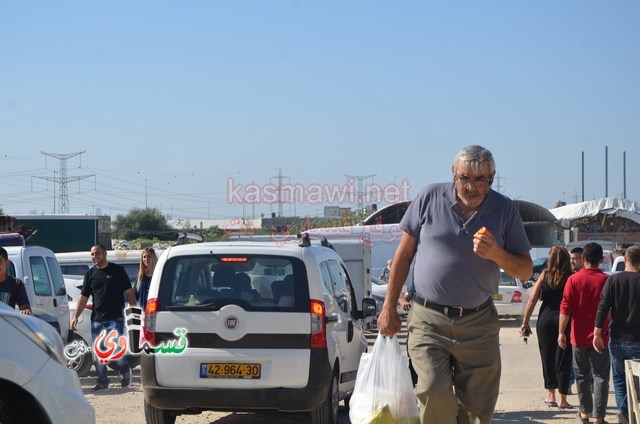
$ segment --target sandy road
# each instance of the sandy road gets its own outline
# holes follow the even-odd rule
[[[543,402],[545,391],[543,387],[541,364],[535,334],[526,345],[518,334],[519,324],[512,320],[502,320],[501,339],[501,350],[503,367],[499,399],[494,417],[494,423],[537,423],[550,424],[574,422],[577,409],[567,410],[547,407]],[[97,424],[121,423],[126,424],[145,424],[142,391],[140,384],[139,370],[134,370],[132,385],[126,389],[119,388],[119,378],[115,375],[110,375],[112,386],[107,392],[92,393],[91,389],[95,383],[94,376],[81,379],[84,393],[96,411]],[[199,415],[182,415],[177,418],[176,423],[231,424],[257,424],[261,423],[282,424],[299,424],[306,421],[304,415],[291,415],[276,413],[234,413],[206,412]],[[615,416],[615,401],[612,384],[610,386],[609,404],[607,418],[609,422],[617,422]],[[347,411],[341,407],[340,416],[340,424],[350,424]],[[578,402],[577,395],[569,395],[569,402],[575,406]],[[375,338],[375,334],[370,334],[370,344]]]

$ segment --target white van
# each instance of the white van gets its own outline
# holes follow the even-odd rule
[[[91,258],[90,250],[74,252],[58,253],[55,254],[64,275],[74,275],[82,277],[94,264]],[[108,262],[114,263],[122,266],[127,273],[133,286],[136,283],[139,270],[139,266],[142,250],[107,250],[107,258]],[[158,257],[161,253],[156,251]]]
[[[5,246],[8,255],[8,259],[12,263],[8,269],[8,274],[23,281],[34,316],[42,316],[51,315],[55,317],[59,326],[60,335],[64,341],[68,340],[70,327],[69,308],[65,284],[60,267],[53,252],[48,248],[36,246]]]
[[[308,422],[315,424],[334,424],[338,422],[338,402],[344,399],[346,404],[352,393],[361,356],[368,349],[362,322],[376,313],[374,299],[358,297],[346,264],[336,251],[324,245],[314,245],[307,236],[300,241],[270,242],[245,241],[202,243],[170,247],[160,258],[152,279],[143,327],[146,342],[151,346],[176,346],[175,335],[179,335],[179,354],[166,354],[156,350],[145,351],[140,359],[146,423],[174,423],[177,415],[198,413],[205,410],[250,411],[273,409],[307,414]]]

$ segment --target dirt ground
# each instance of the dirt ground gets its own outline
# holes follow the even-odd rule
[[[547,407],[543,402],[545,393],[543,382],[540,358],[535,334],[526,345],[518,334],[519,324],[512,320],[502,320],[502,327],[500,335],[503,370],[499,397],[493,423],[539,423],[550,424],[575,422],[577,409],[566,410]],[[125,390],[119,387],[119,377],[114,374],[110,376],[112,386],[106,391],[93,394],[91,389],[95,383],[95,377],[81,378],[83,390],[86,397],[96,410],[96,421],[100,424],[120,423],[125,424],[138,424],[145,423],[139,369],[133,372],[132,385]],[[182,415],[177,418],[176,423],[229,424],[257,424],[261,423],[296,424],[306,422],[304,416],[275,413],[232,413],[206,412],[199,415]],[[612,423],[617,422],[615,415],[616,410],[612,384],[610,384],[607,420]],[[340,412],[340,424],[350,424],[347,410],[341,407]],[[578,405],[577,395],[573,394],[567,398],[572,405]],[[375,333],[370,335],[371,345],[375,339]],[[532,328],[536,324],[532,319]],[[575,394],[575,384],[573,390]]]

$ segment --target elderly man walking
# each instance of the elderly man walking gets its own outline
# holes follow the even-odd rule
[[[381,334],[391,336],[399,332],[401,324],[396,305],[410,266],[415,256],[414,275],[415,292],[408,317],[409,353],[418,377],[416,392],[420,406],[422,424],[491,423],[498,396],[501,368],[499,341],[500,324],[491,296],[498,293],[500,269],[517,278],[526,279],[532,275],[532,262],[529,252],[530,246],[518,211],[511,200],[491,189],[495,173],[495,163],[490,151],[480,146],[469,146],[457,153],[452,168],[452,182],[428,185],[413,201],[401,221],[403,234],[391,266],[388,290],[378,324]]]

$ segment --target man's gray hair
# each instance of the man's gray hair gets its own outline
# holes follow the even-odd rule
[[[492,153],[487,149],[478,145],[471,145],[460,150],[454,159],[453,166],[456,169],[458,162],[468,163],[475,172],[477,172],[484,162],[488,163],[491,175],[495,172],[495,162]]]

